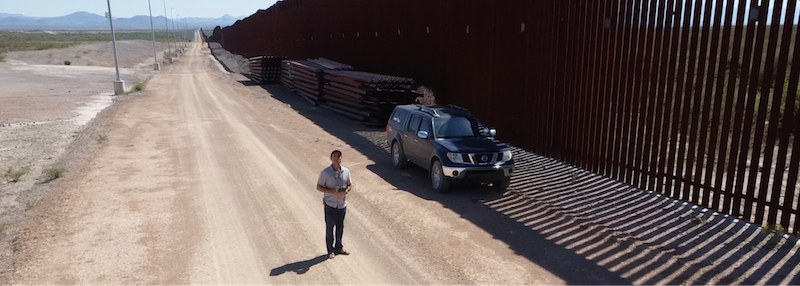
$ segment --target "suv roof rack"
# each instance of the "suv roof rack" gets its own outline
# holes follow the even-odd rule
[[[427,106],[419,105],[418,106],[420,111],[422,111],[430,114],[435,117],[439,117],[440,116],[436,110]]]
[[[450,104],[448,104],[447,107],[467,113],[471,115],[472,113],[467,109],[456,105]]]

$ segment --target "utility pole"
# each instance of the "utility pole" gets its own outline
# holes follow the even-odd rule
[[[154,70],[158,71],[159,69],[160,71],[160,65],[157,58],[157,52],[156,45],[154,28],[153,19],[152,13],[151,0],[148,0],[148,5],[150,14],[150,18],[152,35],[153,46],[154,56]]]
[[[118,60],[114,29],[113,24],[113,19],[112,15],[111,10],[110,0],[107,0],[108,8],[108,18],[110,23],[110,27],[112,36],[112,45],[116,71],[116,79],[114,82],[114,91],[115,95],[120,95],[124,94],[125,90],[125,86],[124,81],[121,80],[120,76]]]

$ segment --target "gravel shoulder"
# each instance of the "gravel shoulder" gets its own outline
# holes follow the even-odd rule
[[[249,74],[250,72],[248,59],[240,55],[233,54],[223,48],[219,43],[213,42],[208,42],[208,47],[211,53],[220,64],[224,67],[226,71],[234,73],[243,74]]]

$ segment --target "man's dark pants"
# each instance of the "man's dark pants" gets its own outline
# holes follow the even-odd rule
[[[328,253],[334,253],[343,249],[342,241],[344,222],[346,212],[346,208],[339,209],[325,205],[326,238],[326,242],[327,248]],[[336,228],[335,237],[335,245],[334,242],[334,227]]]

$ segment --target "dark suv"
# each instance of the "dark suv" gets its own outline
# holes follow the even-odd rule
[[[400,105],[395,108],[386,127],[387,145],[391,148],[392,162],[395,167],[402,168],[409,161],[424,168],[429,171],[433,189],[438,192],[447,191],[452,183],[462,182],[467,183],[491,183],[495,188],[505,190],[508,186],[515,166],[509,146],[494,139],[496,131],[483,126],[468,110],[454,105],[445,106]]]

